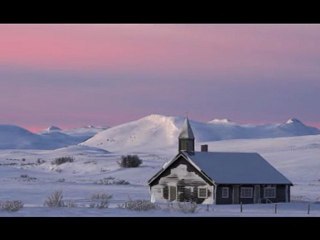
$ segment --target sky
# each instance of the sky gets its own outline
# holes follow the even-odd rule
[[[64,128],[80,127],[87,125],[112,126],[141,118],[150,114],[160,114],[172,116],[185,116],[187,112],[190,119],[201,121],[209,121],[215,118],[228,118],[235,122],[260,124],[278,122],[284,122],[291,117],[295,117],[308,124],[320,127],[320,24],[312,24],[159,24],[0,24],[0,124],[14,124],[36,131],[54,125]]]

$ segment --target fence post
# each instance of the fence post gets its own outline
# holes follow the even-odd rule
[[[275,204],[275,208],[274,211],[276,215],[277,213],[277,204]]]
[[[310,212],[310,203],[308,203],[307,213],[309,216]]]
[[[240,211],[242,214],[243,210],[242,201],[241,203],[240,201]]]

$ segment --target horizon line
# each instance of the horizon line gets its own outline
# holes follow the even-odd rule
[[[27,124],[18,124],[4,123],[0,123],[0,125],[6,125],[17,126],[25,129],[33,133],[39,133],[53,126],[60,128],[62,130],[68,130],[72,129],[83,128],[91,126],[98,128],[112,128],[124,124],[142,119],[153,115],[157,115],[167,117],[180,117],[184,118],[185,116],[180,115],[175,116],[171,115],[155,114],[151,114],[131,120],[129,120],[112,125],[108,124],[76,124],[72,125],[68,124],[45,124],[47,125],[41,124],[37,125]],[[230,123],[234,123],[240,125],[250,125],[250,124],[258,126],[260,125],[277,124],[285,123],[291,119],[296,119],[300,121],[304,124],[311,127],[320,128],[320,122],[310,121],[302,121],[298,118],[293,117],[288,119],[284,121],[274,121],[270,122],[259,120],[246,120],[234,121],[227,118],[214,118],[207,121],[197,120],[196,119],[188,117],[191,121],[201,122],[202,123],[207,123],[214,120],[222,120],[227,119]]]

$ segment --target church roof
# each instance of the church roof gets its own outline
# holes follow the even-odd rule
[[[149,185],[177,160],[181,157],[183,157],[199,170],[205,177],[209,177],[209,179],[217,184],[285,184],[292,185],[292,182],[283,175],[270,164],[260,155],[257,153],[225,152],[195,152],[191,154],[187,152],[182,151],[172,160],[164,164],[163,168],[148,181]]]
[[[203,172],[217,183],[230,184],[292,184],[289,180],[278,171],[261,156],[257,153],[229,152],[195,152],[191,154],[183,152],[188,158],[200,168]]]
[[[182,129],[179,136],[180,139],[194,139],[194,135],[188,119],[189,118],[186,118],[183,125]]]

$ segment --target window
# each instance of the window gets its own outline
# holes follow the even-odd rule
[[[181,143],[181,150],[187,150],[188,148],[188,146],[187,141],[182,140]]]
[[[156,188],[155,188],[157,193],[162,194],[162,187],[158,187]]]
[[[169,201],[172,201],[177,200],[177,187],[175,186],[169,186]]]
[[[189,186],[185,186],[184,188],[189,191],[192,192],[193,192],[194,188],[194,187]]]
[[[243,198],[252,198],[253,196],[253,188],[251,187],[241,187],[241,192],[240,197]]]
[[[265,188],[264,189],[264,198],[275,198],[276,196],[276,188],[274,187],[267,187]]]
[[[229,198],[229,188],[227,187],[223,187],[222,190],[222,198]]]
[[[199,187],[198,190],[198,198],[207,198],[207,188],[205,187]]]

